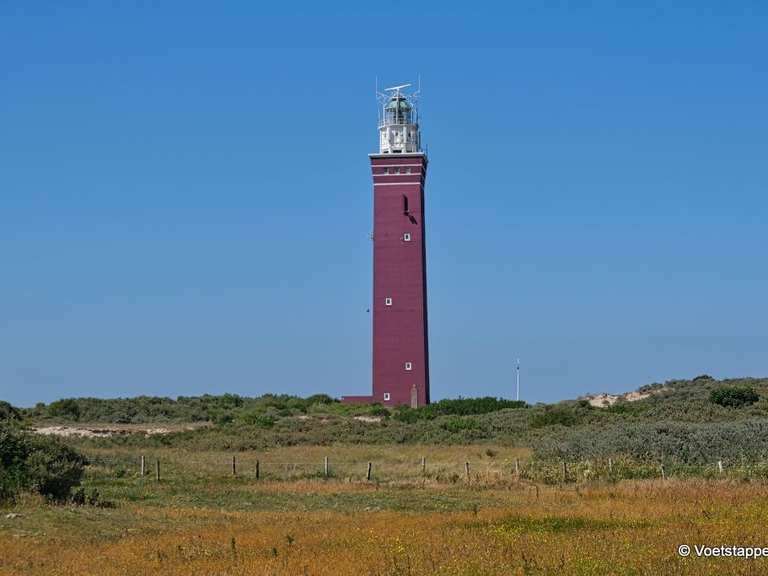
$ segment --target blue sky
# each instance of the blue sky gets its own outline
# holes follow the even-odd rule
[[[718,377],[768,376],[765,341],[768,229],[768,75],[768,5],[760,2],[549,2],[477,3],[31,2],[0,0],[0,382],[0,397],[22,406],[72,396],[190,395],[204,393],[366,393],[370,390],[371,186],[367,155],[376,145],[374,78],[392,84],[422,78],[423,137],[428,146],[427,224],[432,387],[434,397],[513,394],[515,357],[522,358],[523,398],[549,402],[590,392],[630,390],[642,384],[707,372]]]

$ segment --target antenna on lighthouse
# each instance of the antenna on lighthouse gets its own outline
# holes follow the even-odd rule
[[[520,399],[520,360],[518,357],[517,361],[516,370],[516,400],[519,401]]]
[[[377,85],[377,98],[380,104],[379,109],[379,154],[410,154],[422,152],[420,137],[418,105],[418,91],[412,93],[405,90],[413,86],[412,82],[398,85],[387,87],[380,93]]]

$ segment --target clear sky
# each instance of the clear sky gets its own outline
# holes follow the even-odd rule
[[[421,73],[423,136],[428,146],[427,221],[432,397],[513,394],[515,357],[522,358],[523,399],[549,402],[590,392],[629,390],[646,383],[706,373],[719,377],[768,376],[768,224],[768,5],[764,2],[379,2],[82,2],[2,0],[0,4],[0,397],[22,406],[72,396],[191,395],[205,393],[365,394],[370,390],[370,332],[372,187],[367,155],[376,148],[375,76],[383,85],[412,81]]]

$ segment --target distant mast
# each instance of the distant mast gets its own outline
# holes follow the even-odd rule
[[[519,401],[520,399],[520,360],[518,357],[517,361],[516,370],[516,400]]]

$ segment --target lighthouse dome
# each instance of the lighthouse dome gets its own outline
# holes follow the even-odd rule
[[[387,110],[410,110],[411,106],[403,96],[393,96],[391,100],[387,104],[385,108]]]

